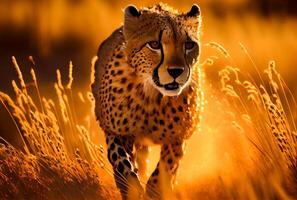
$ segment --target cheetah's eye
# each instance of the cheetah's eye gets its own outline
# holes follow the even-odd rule
[[[192,41],[188,41],[186,42],[185,43],[185,48],[186,50],[190,50],[194,48],[196,44],[196,43]]]
[[[156,50],[161,49],[161,45],[159,41],[152,41],[148,42],[148,45],[151,49]]]

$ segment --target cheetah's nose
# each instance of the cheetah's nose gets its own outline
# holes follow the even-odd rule
[[[174,79],[181,75],[183,73],[184,69],[185,68],[179,67],[168,67],[167,72],[168,70],[168,72]]]

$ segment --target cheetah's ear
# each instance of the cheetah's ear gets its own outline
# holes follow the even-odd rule
[[[126,7],[124,11],[125,15],[125,19],[127,17],[139,17],[141,14],[138,10],[134,5],[130,5]]]
[[[196,17],[200,16],[200,9],[198,5],[194,4],[193,4],[190,11],[187,13],[186,12],[186,16],[191,17]]]
[[[135,34],[135,33],[139,28],[139,21],[141,14],[139,10],[133,5],[130,5],[126,7],[124,11],[124,24],[123,28],[124,32],[124,35],[126,39],[130,38],[131,36]]]

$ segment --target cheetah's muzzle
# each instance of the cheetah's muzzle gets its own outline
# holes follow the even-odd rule
[[[176,90],[180,87],[178,83],[174,81],[174,82],[164,85],[164,88],[167,90]]]
[[[180,88],[180,84],[175,81],[175,80],[172,82],[164,85],[160,83],[158,74],[157,69],[156,67],[153,72],[153,78],[152,76],[153,81],[156,85],[156,86],[164,88],[164,89],[172,91],[177,90]],[[175,76],[174,78],[176,78]]]

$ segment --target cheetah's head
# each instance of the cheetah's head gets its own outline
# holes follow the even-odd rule
[[[197,5],[193,5],[189,12],[180,14],[176,11],[164,4],[158,4],[151,8],[144,8],[139,10],[134,6],[128,6],[125,10],[125,17],[123,30],[126,42],[126,47],[125,51],[127,55],[129,64],[135,68],[136,73],[142,77],[145,84],[150,84],[164,95],[171,96],[179,95],[191,80],[191,75],[192,69],[198,61],[199,51],[199,28],[201,23],[200,14],[200,10]]]

